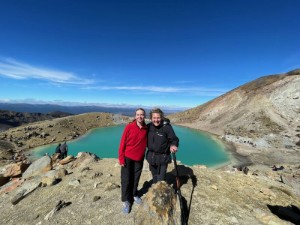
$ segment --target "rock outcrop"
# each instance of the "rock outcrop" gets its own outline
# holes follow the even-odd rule
[[[177,196],[173,188],[166,183],[167,182],[162,181],[152,185],[152,186],[147,193],[143,199],[142,205],[138,209],[135,215],[134,223],[140,225],[145,224],[168,225],[181,224],[181,214],[179,204],[177,201]]]
[[[24,179],[28,179],[28,178],[36,176],[44,173],[47,172],[52,169],[52,161],[50,157],[49,156],[45,156],[33,162],[26,171],[22,174],[22,178]]]

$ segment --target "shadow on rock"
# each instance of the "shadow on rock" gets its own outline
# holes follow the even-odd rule
[[[187,183],[190,178],[192,181],[193,187],[197,185],[197,180],[191,168],[184,165],[179,165],[177,166],[178,172],[178,178],[176,178],[176,170],[174,169],[170,172],[166,174],[166,179],[167,183],[173,185],[173,186],[176,190],[177,186],[177,180],[175,179],[179,179],[179,184],[180,184],[179,188],[183,185]]]
[[[191,210],[192,200],[194,189],[197,185],[197,178],[194,174],[193,170],[191,168],[184,165],[179,165],[177,166],[178,172],[178,177],[176,177],[176,171],[175,167],[170,173],[167,173],[167,178],[166,176],[167,183],[173,185],[173,186],[177,193],[179,198],[179,201],[181,201],[181,209],[183,216],[185,221],[182,221],[182,224],[188,224],[189,216]],[[181,194],[180,188],[185,184],[187,184],[187,183],[189,179],[191,180],[192,184],[192,188],[190,196],[190,201],[188,205],[187,201]]]
[[[140,197],[147,193],[153,182],[153,180],[149,180],[151,181],[145,181],[142,187],[138,192],[138,194]]]
[[[172,186],[177,194],[178,196],[178,200],[180,201],[181,213],[183,217],[181,223],[184,224],[188,224],[189,216],[191,210],[192,200],[194,189],[197,185],[197,178],[194,174],[193,170],[191,168],[184,165],[179,165],[177,166],[178,172],[178,177],[176,176],[176,172],[175,168],[171,171],[166,174],[166,183]],[[189,179],[191,180],[192,184],[192,188],[190,196],[190,202],[188,203],[186,199],[181,194],[180,188],[184,185],[188,183]],[[147,193],[153,183],[153,179],[149,181],[145,181],[142,187],[139,191],[139,196],[141,196]]]
[[[300,224],[300,212],[299,208],[293,205],[289,206],[282,206],[274,205],[274,206],[267,204],[269,205],[267,205],[271,212],[279,217],[280,219],[285,220],[291,222],[295,224]]]

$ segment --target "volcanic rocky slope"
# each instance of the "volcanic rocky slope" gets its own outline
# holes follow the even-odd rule
[[[251,160],[256,163],[266,164],[286,162],[293,163],[299,162],[300,140],[300,69],[283,74],[265,76],[241,86],[207,103],[183,112],[174,114],[169,116],[172,122],[182,125],[210,132],[218,135],[224,140],[234,144],[239,152],[244,155],[250,156]]]

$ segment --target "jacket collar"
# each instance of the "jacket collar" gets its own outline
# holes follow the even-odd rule
[[[138,128],[139,127],[135,118],[131,123],[135,124]],[[146,122],[143,123],[141,128],[145,129],[146,128],[147,130],[147,127],[145,123]]]

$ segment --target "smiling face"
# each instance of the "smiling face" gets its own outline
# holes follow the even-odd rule
[[[146,113],[142,110],[137,110],[135,114],[135,118],[137,122],[141,124],[142,123],[144,122],[145,114]]]
[[[161,115],[158,113],[152,113],[152,115],[151,120],[154,126],[159,126],[162,120]]]

